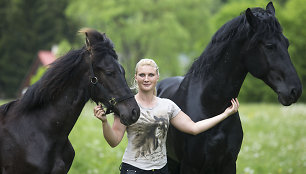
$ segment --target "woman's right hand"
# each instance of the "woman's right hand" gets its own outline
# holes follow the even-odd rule
[[[94,107],[94,116],[101,120],[103,123],[106,122],[107,122],[107,120],[105,112],[102,106],[103,105],[98,105]]]
[[[229,116],[237,112],[239,107],[239,103],[237,98],[233,99],[231,99],[231,101],[232,105],[227,108],[224,112],[226,115],[227,116]]]

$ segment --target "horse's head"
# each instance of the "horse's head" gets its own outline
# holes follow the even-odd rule
[[[125,77],[125,72],[122,66],[118,62],[117,54],[114,50],[111,40],[107,38],[105,34],[102,34],[94,30],[89,29],[85,29],[80,32],[85,33],[86,37],[86,47],[88,51],[87,57],[88,61],[88,65],[90,82],[91,99],[97,103],[102,102],[107,108],[107,112],[113,111],[119,116],[122,123],[126,125],[130,125],[138,120],[140,114],[140,110],[132,92],[127,84]]]
[[[281,27],[275,16],[275,10],[271,1],[266,7],[266,10],[259,8],[250,9],[248,8],[245,13],[247,24],[249,28],[248,38],[244,52],[244,61],[248,71],[254,76],[261,79],[275,91],[278,95],[278,99],[280,103],[287,106],[297,101],[302,92],[302,86],[300,80],[292,63],[288,51],[289,43],[287,38],[283,35]]]

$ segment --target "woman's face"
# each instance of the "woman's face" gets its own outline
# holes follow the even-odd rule
[[[159,78],[159,76],[156,71],[156,68],[153,67],[149,65],[142,65],[144,66],[139,66],[137,70],[137,74],[135,75],[135,79],[137,82],[139,89],[139,91],[146,92],[154,91],[158,80]]]

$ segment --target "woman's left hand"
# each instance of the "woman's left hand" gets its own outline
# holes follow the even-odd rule
[[[237,98],[233,99],[231,99],[231,101],[232,105],[225,110],[224,113],[228,116],[233,114],[237,112],[239,107],[239,103]]]
[[[102,105],[98,105],[94,107],[94,116],[101,120],[103,123],[107,122],[107,120],[105,112]]]

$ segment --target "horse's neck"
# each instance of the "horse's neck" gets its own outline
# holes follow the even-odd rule
[[[192,97],[196,100],[200,100],[205,109],[207,107],[207,114],[216,114],[222,112],[226,108],[228,103],[229,103],[231,98],[234,98],[238,96],[241,87],[247,73],[243,66],[240,62],[242,61],[238,54],[236,58],[230,55],[226,55],[222,59],[211,73],[205,77],[207,78],[201,78],[201,76],[193,75],[192,79],[189,82],[189,89],[190,93],[193,92],[198,91],[198,94]],[[231,58],[229,62],[229,57]]]
[[[63,132],[67,134],[70,132],[78,118],[83,108],[88,100],[86,93],[87,93],[86,89],[82,88],[76,89],[70,89],[68,88],[65,92],[65,94],[56,102],[54,106],[57,108],[58,114],[56,119],[61,122],[62,122],[63,126]]]
[[[49,105],[45,110],[47,116],[46,120],[47,124],[52,125],[54,125],[59,128],[56,130],[51,127],[53,126],[50,127],[51,131],[56,131],[60,134],[65,136],[69,134],[77,120],[82,110],[86,103],[89,99],[87,83],[84,83],[85,76],[81,79],[73,84],[72,84],[65,89],[60,95],[60,97]]]

